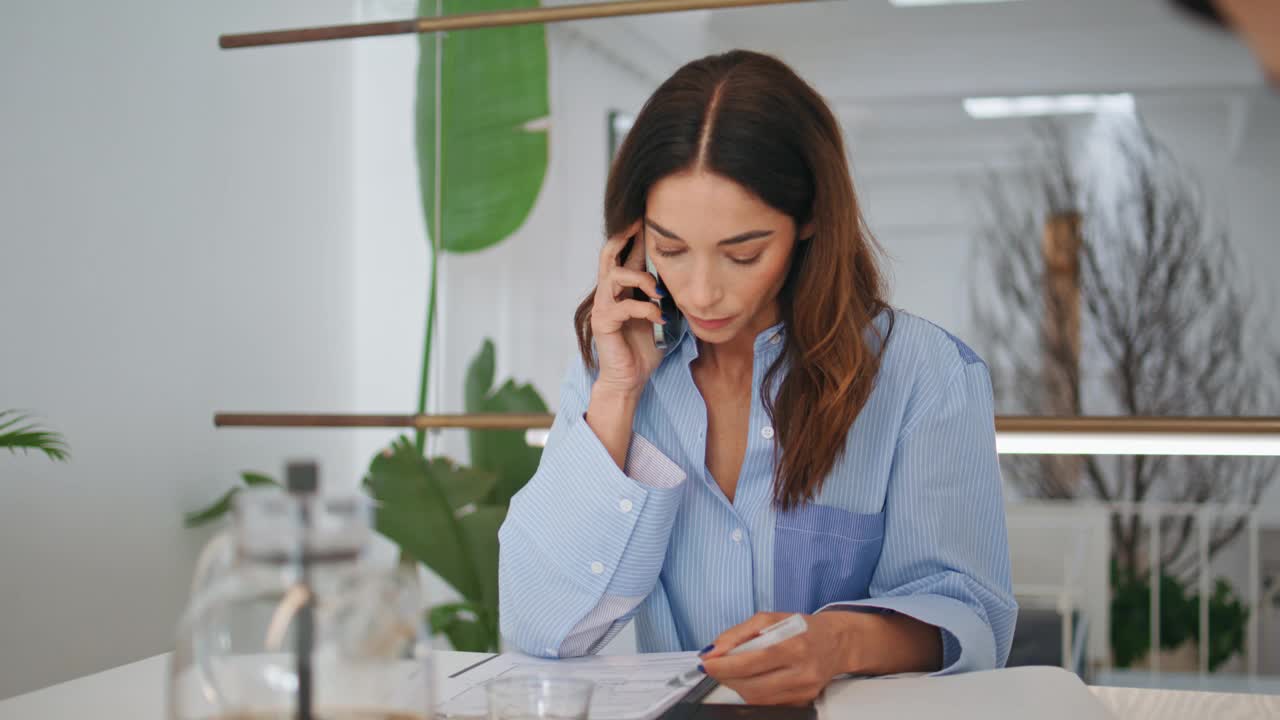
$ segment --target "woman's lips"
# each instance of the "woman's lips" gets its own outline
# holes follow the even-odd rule
[[[687,318],[703,329],[712,330],[718,329],[727,325],[733,318],[733,316],[719,319],[707,320],[690,315],[686,315]]]

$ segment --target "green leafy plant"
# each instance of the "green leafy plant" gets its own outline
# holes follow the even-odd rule
[[[1139,574],[1121,566],[1113,560],[1111,566],[1113,593],[1111,607],[1111,643],[1116,667],[1130,667],[1150,651],[1150,574]],[[1209,599],[1209,670],[1215,671],[1243,647],[1249,611],[1224,579],[1218,578]],[[1160,579],[1160,645],[1162,650],[1174,650],[1188,642],[1198,642],[1199,595],[1191,593],[1187,584],[1163,572]]]
[[[12,409],[0,411],[0,448],[6,448],[15,454],[20,450],[25,453],[32,450],[43,453],[50,459],[56,461],[66,461],[70,456],[70,450],[64,438],[57,432],[43,428],[26,412]]]

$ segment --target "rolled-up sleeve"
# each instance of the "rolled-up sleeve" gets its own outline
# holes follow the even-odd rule
[[[536,474],[512,500],[509,513],[499,533],[500,548],[499,567],[500,624],[503,638],[523,652],[544,657],[579,655],[594,651],[615,633],[656,585],[680,501],[685,473],[645,438],[633,434],[624,471],[619,468],[583,417],[590,395],[591,377],[578,360],[564,381],[558,411]]]
[[[898,612],[939,628],[943,647],[942,675],[1003,667],[1008,657],[1018,610],[1011,588],[1009,552],[1001,480],[996,452],[991,384],[987,367],[979,361],[960,366],[903,431],[896,448],[885,503],[885,536],[882,554],[870,584],[868,600],[831,604],[822,609],[880,609]]]

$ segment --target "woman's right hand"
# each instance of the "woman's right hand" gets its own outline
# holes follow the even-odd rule
[[[636,287],[655,300],[660,299],[656,279],[644,269],[645,246],[642,220],[638,220],[622,232],[609,238],[601,251],[597,284],[591,316],[591,326],[598,356],[599,372],[595,387],[623,397],[638,397],[663,355],[655,344],[652,323],[665,323],[657,303],[633,298],[632,291]],[[630,241],[632,245],[624,264],[619,264],[619,257]]]

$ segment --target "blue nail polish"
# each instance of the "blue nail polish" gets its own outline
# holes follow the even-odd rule
[[[699,652],[700,655],[704,655],[714,649],[714,644],[710,644],[704,648]]]
[[[655,289],[656,293],[659,297],[666,297],[667,293],[661,285],[657,285]]]
[[[704,666],[700,663],[697,668],[698,670],[699,671],[705,674],[706,672]]]

